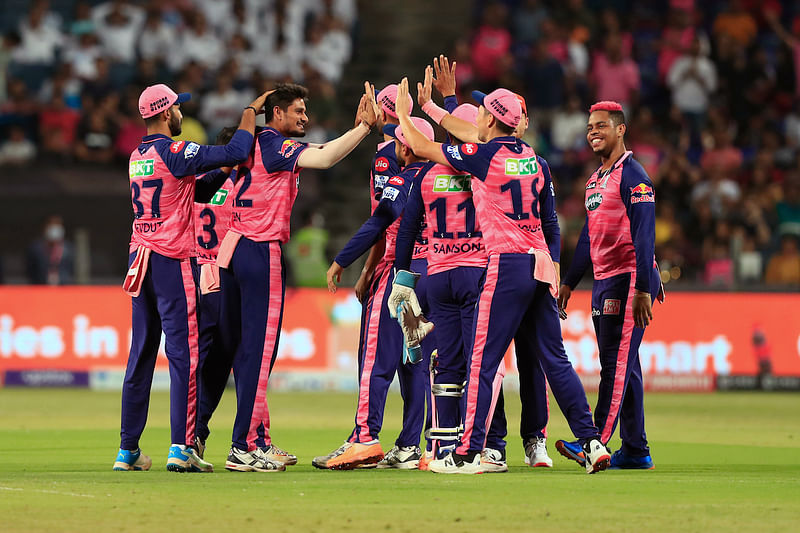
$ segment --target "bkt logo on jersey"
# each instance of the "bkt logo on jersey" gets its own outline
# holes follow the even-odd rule
[[[538,164],[535,156],[531,158],[523,159],[507,159],[505,162],[505,175],[535,175],[538,171]]]
[[[597,209],[601,205],[602,201],[602,193],[595,193],[586,198],[585,206],[588,211],[593,211]]]
[[[471,175],[437,175],[434,180],[433,191],[438,192],[467,192],[471,191]]]
[[[146,160],[131,161],[129,168],[129,175],[131,178],[135,177],[150,176],[154,174],[154,159],[150,159]]]
[[[219,189],[212,198],[209,204],[219,206],[225,205],[224,204],[228,194],[228,190],[224,189]]]

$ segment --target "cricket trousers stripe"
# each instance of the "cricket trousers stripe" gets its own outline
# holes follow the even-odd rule
[[[263,425],[264,439],[267,446],[271,444],[269,433],[270,421],[267,400],[267,387],[273,358],[276,352],[280,332],[281,312],[283,300],[281,256],[281,248],[278,241],[269,241],[269,249],[268,292],[266,296],[268,300],[267,320],[265,337],[261,357],[261,362],[256,393],[247,439],[249,450],[255,449],[255,442],[258,437],[258,428]]]
[[[492,398],[489,410],[489,414],[486,419],[485,430],[486,437],[488,437],[493,420],[499,397],[502,391],[503,381],[506,371],[505,361],[502,360],[494,379],[492,389]],[[483,448],[486,448],[486,438],[484,438]]]
[[[194,445],[196,429],[197,405],[197,374],[199,359],[199,333],[197,317],[197,288],[193,277],[192,266],[189,260],[180,261],[180,268],[184,291],[186,298],[186,304],[188,319],[188,344],[190,357],[185,434],[185,445]]]
[[[368,442],[378,437],[371,436],[368,423],[370,396],[370,381],[377,354],[378,337],[381,315],[381,308],[385,293],[388,288],[388,279],[391,274],[391,268],[386,267],[380,274],[377,284],[377,290],[373,293],[369,302],[369,308],[363,349],[364,357],[359,386],[359,393],[356,420],[356,425],[361,429],[358,438],[358,442]]]
[[[477,320],[475,326],[475,338],[472,349],[472,356],[470,361],[468,386],[464,427],[464,434],[457,450],[458,453],[466,453],[469,449],[469,443],[471,439],[475,420],[480,380],[481,367],[488,336],[488,327],[491,313],[492,301],[497,284],[500,260],[489,261],[484,285],[479,298]]]
[[[621,337],[616,359],[615,374],[609,410],[606,420],[602,427],[601,439],[603,443],[607,443],[610,439],[615,426],[615,422],[618,416],[625,389],[630,346],[634,326],[632,301],[635,285],[635,275],[631,275],[630,284],[624,312],[624,318]]]

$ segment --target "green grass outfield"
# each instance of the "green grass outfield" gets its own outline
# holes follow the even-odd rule
[[[223,469],[233,415],[233,392],[228,390],[213,425],[206,457],[218,466],[215,474],[174,474],[164,469],[169,443],[167,393],[153,394],[149,421],[140,446],[155,462],[150,472],[111,472],[118,445],[119,394],[78,390],[0,389],[0,532],[214,532],[397,531],[442,533],[472,531],[578,531],[595,533],[629,531],[796,531],[800,524],[800,394],[779,393],[651,394],[646,397],[648,430],[656,466],[655,471],[610,471],[591,476],[553,450],[554,440],[568,436],[566,424],[552,401],[549,449],[556,466],[552,469],[525,468],[518,437],[519,403],[515,394],[508,394],[507,409],[513,436],[509,441],[509,473],[472,476],[448,476],[416,471],[318,471],[310,465],[311,457],[337,448],[352,426],[354,395],[285,393],[270,395],[274,442],[299,456],[299,464],[282,473],[230,473]],[[382,443],[387,450],[399,428],[400,396],[389,397]]]

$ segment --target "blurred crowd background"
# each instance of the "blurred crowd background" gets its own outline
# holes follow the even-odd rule
[[[656,251],[664,282],[694,289],[800,288],[800,2],[771,0],[665,0],[646,2],[627,0],[506,0],[452,2],[438,10],[454,16],[437,24],[459,25],[444,49],[428,50],[424,61],[441,51],[458,61],[457,79],[464,102],[473,88],[507,87],[525,96],[532,120],[526,139],[550,163],[557,188],[565,264],[569,262],[584,216],[584,182],[598,164],[585,141],[587,109],[597,99],[622,102],[628,121],[627,144],[656,183]],[[37,172],[57,183],[60,169],[84,169],[88,176],[102,168],[107,178],[126,185],[126,160],[145,130],[135,107],[143,86],[163,82],[194,95],[184,108],[183,139],[211,143],[221,127],[237,123],[243,105],[278,80],[291,80],[309,86],[311,127],[305,140],[323,142],[351,126],[362,75],[378,72],[373,57],[383,30],[387,48],[392,18],[377,19],[375,5],[349,0],[288,0],[22,1],[0,1],[3,37],[0,57],[0,190],[15,191],[14,184]],[[293,282],[299,285],[318,285],[329,259],[367,216],[368,148],[340,169],[325,173],[304,172],[294,221]],[[28,281],[62,283],[55,260],[80,256],[70,248],[69,207],[47,215],[43,236],[24,253]],[[93,266],[88,282],[99,281],[119,260],[122,279],[126,235],[116,235],[117,252],[93,238],[92,253],[115,258]],[[424,62],[399,72],[409,61],[399,51],[396,65],[381,65],[381,73],[421,79]],[[16,281],[22,251],[4,249],[8,281]],[[420,47],[427,37],[421,29],[418,35],[406,30],[404,38]],[[426,2],[408,1],[407,9],[424,14]],[[36,279],[31,275],[36,254],[45,265]],[[61,248],[47,244],[60,234]],[[375,83],[396,81],[374,74]],[[125,185],[117,189],[126,206]]]

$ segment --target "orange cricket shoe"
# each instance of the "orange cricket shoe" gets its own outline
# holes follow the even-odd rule
[[[343,446],[336,451],[338,453],[326,461],[326,468],[336,470],[348,470],[375,464],[385,457],[379,442],[375,442],[371,444],[353,443],[345,443],[351,446]]]

